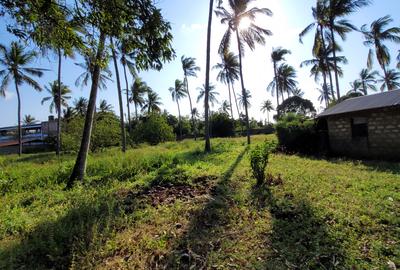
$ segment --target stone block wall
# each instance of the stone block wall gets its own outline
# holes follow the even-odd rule
[[[359,158],[397,159],[400,159],[400,108],[385,108],[385,109],[347,114],[338,116],[332,116],[327,119],[328,125],[331,150],[336,154]],[[368,127],[368,137],[364,138],[352,138],[351,122],[353,117],[364,117],[367,119]]]

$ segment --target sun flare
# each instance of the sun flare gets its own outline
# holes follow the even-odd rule
[[[241,30],[245,30],[249,28],[252,22],[250,18],[246,17],[245,17],[241,18],[241,19],[239,23],[239,29]]]

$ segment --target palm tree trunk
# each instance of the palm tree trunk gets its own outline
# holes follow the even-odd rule
[[[393,89],[389,88],[389,84],[390,86],[388,76],[385,64],[382,64],[382,68],[384,72],[384,77],[386,85],[388,91],[389,91]],[[384,88],[382,88],[382,93],[384,90]]]
[[[18,101],[18,147],[19,145],[18,151],[18,155],[21,156],[22,152],[22,136],[21,119],[21,101],[20,94],[17,81],[15,79],[15,85]]]
[[[277,76],[277,70],[276,61],[274,61],[274,73],[275,79],[274,77],[275,83],[276,92],[277,100],[277,108],[279,107],[279,88]],[[277,109],[277,115],[279,116],[279,112]]]
[[[323,79],[324,87],[323,85],[324,96],[326,107],[327,108],[329,104],[329,96],[327,91],[328,91],[326,79],[326,75],[325,71],[321,72],[323,73]]]
[[[135,108],[135,113],[136,121],[138,121],[138,115],[137,106],[136,102],[134,102]]]
[[[239,120],[240,118],[240,112],[238,104],[236,95],[234,87],[234,84],[232,84],[232,91],[233,93],[236,106],[238,115]]]
[[[207,39],[206,64],[205,88],[204,109],[205,107],[205,152],[210,152],[211,150],[210,138],[209,133],[209,97],[210,75],[210,61],[211,41],[212,21],[214,0],[210,0],[209,7],[209,18],[208,20]]]
[[[248,112],[247,101],[246,92],[244,84],[242,66],[242,56],[241,45],[238,31],[236,29],[236,35],[239,54],[239,63],[240,75],[242,91],[242,94],[244,98],[244,103],[246,119],[247,137],[247,143],[249,144],[251,143],[250,138],[250,130]]]
[[[93,72],[91,89],[85,121],[82,137],[80,148],[72,173],[67,184],[67,188],[71,188],[75,180],[80,180],[82,181],[85,175],[86,167],[87,157],[89,150],[91,136],[97,96],[100,73],[101,69],[100,65],[104,51],[105,41],[106,35],[101,31],[100,33],[98,49],[96,55],[95,63]]]
[[[128,121],[128,128],[130,134],[131,132],[131,122],[130,111],[129,94],[129,86],[127,76],[126,68],[126,64],[123,64],[124,74],[126,86],[126,99],[127,105]]]
[[[179,116],[178,120],[179,130],[180,133],[179,137],[179,141],[183,140],[182,139],[182,129],[181,120],[181,116],[179,102],[180,101],[176,100],[178,109],[178,118]]]
[[[364,95],[367,95],[367,91],[364,79],[362,82]]]
[[[126,152],[126,139],[125,128],[124,119],[123,106],[122,97],[121,86],[120,82],[118,66],[117,61],[116,54],[112,38],[110,38],[111,48],[115,71],[116,75],[117,85],[118,99],[119,103],[120,117],[121,138],[122,148],[122,152]]]
[[[320,25],[320,32],[323,49],[323,54],[324,60],[328,74],[329,74],[330,83],[331,93],[333,100],[335,100],[334,89],[333,91],[332,74],[331,76],[328,60],[328,56],[326,52],[326,48],[322,25]]]
[[[340,94],[339,81],[337,69],[336,49],[335,46],[335,37],[334,32],[332,27],[333,23],[332,19],[331,21],[331,26],[330,28],[332,40],[333,45],[334,69],[334,70],[336,85],[337,99],[340,99]]]
[[[59,47],[57,51],[58,53],[58,74],[57,78],[58,88],[58,98],[56,106],[57,106],[57,112],[58,116],[57,123],[57,140],[56,151],[56,155],[60,156],[61,142],[61,101],[62,97],[61,88],[61,73],[62,57],[61,50]]]
[[[232,100],[230,99],[232,99],[231,96],[231,91],[230,82],[228,82],[229,99],[230,105],[231,115],[232,119],[234,119],[233,112]]]
[[[185,80],[184,78],[186,85],[186,91],[188,95],[190,106],[190,112],[192,124],[194,139],[197,140],[197,136],[195,126],[193,114],[193,110],[191,96],[189,90],[188,80],[186,74],[185,76]]]

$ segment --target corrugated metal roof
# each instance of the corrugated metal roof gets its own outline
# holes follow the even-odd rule
[[[23,129],[28,129],[41,128],[41,123],[37,124],[23,125],[21,125],[22,130]],[[11,126],[7,127],[2,127],[1,126],[0,131],[8,131],[15,130],[19,127],[17,126]]]
[[[348,99],[326,110],[316,117],[323,117],[341,114],[360,111],[396,106],[400,106],[400,90],[394,90],[376,94],[370,95]]]

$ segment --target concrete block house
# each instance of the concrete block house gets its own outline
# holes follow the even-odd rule
[[[344,101],[330,108],[318,115],[318,124],[319,130],[326,133],[328,137],[330,151],[335,154],[358,158],[366,158],[392,160],[400,160],[400,90],[395,90],[377,94],[353,98]]]

